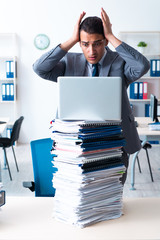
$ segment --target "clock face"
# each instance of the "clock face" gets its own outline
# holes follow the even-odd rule
[[[43,34],[39,34],[35,37],[34,41],[34,45],[35,45],[37,49],[43,50],[47,48],[48,48],[48,47],[50,43],[50,41],[47,35]]]

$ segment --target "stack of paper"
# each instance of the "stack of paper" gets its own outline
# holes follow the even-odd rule
[[[122,199],[123,187],[119,180],[125,170],[125,168],[122,162],[122,146],[124,146],[125,142],[122,136],[122,132],[120,122],[96,122],[72,121],[67,121],[55,120],[52,124],[52,137],[54,141],[53,154],[58,155],[54,159],[54,165],[58,170],[53,177],[53,187],[56,188],[55,203],[54,215],[56,219],[82,227],[101,221],[120,217],[122,213]]]
[[[152,123],[148,124],[149,128],[149,130],[154,131],[160,131],[160,122],[154,122],[156,123]]]

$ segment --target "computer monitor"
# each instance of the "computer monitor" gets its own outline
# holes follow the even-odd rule
[[[150,97],[150,116],[152,120],[152,121],[157,122],[159,122],[158,117],[157,111],[158,105],[158,101],[155,95],[151,94]]]
[[[58,118],[64,120],[95,120],[99,121],[108,120],[121,120],[121,109],[122,81],[120,77],[58,77]]]

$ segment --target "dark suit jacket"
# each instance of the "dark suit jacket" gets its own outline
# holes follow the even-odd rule
[[[141,54],[133,48],[123,42],[121,45],[116,48],[116,52],[111,51],[107,46],[107,53],[103,62],[101,76],[118,76],[122,78],[122,127],[124,135],[126,139],[126,144],[125,148],[126,152],[131,154],[139,150],[140,150],[141,146],[138,134],[135,126],[134,119],[130,105],[127,93],[127,89],[130,83],[131,83],[143,76],[149,69],[150,66],[148,60]],[[83,53],[74,53],[66,52],[58,46],[57,47],[46,53],[39,59],[33,64],[33,68],[36,73],[42,78],[56,82],[58,76],[84,76],[85,68],[86,64],[86,60]]]

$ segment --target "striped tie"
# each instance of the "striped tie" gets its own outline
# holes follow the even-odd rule
[[[95,77],[95,76],[99,76],[98,69],[98,63],[96,64],[92,64],[93,68],[92,76]]]

